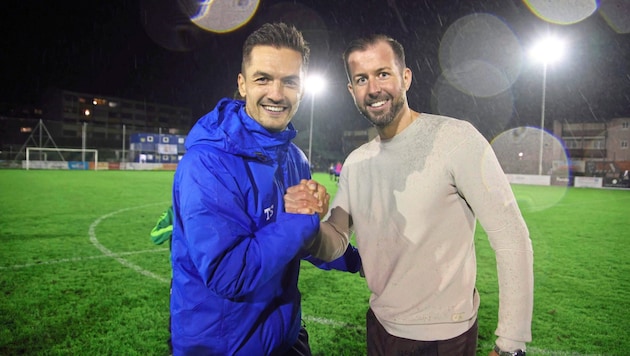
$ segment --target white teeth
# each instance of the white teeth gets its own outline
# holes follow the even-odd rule
[[[386,101],[382,101],[378,102],[370,104],[371,107],[380,107],[384,105],[385,105]]]
[[[281,112],[285,109],[281,107],[268,106],[264,106],[265,109],[271,111],[277,112]]]

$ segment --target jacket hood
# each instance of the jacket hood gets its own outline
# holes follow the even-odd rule
[[[245,101],[226,98],[219,101],[213,110],[199,119],[188,134],[185,144],[187,151],[198,145],[208,145],[225,152],[246,157],[257,157],[264,160],[270,155],[275,156],[274,152],[281,148],[286,148],[297,133],[291,122],[283,132],[269,132],[245,112]]]

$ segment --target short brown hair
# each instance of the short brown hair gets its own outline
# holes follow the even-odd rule
[[[310,49],[307,43],[300,32],[294,27],[281,22],[279,23],[266,23],[248,36],[243,46],[242,71],[244,71],[245,65],[250,59],[252,49],[256,46],[266,45],[278,48],[289,48],[301,53],[304,71],[308,68]]]
[[[401,70],[406,69],[405,55],[403,46],[396,40],[386,35],[380,34],[373,34],[356,39],[350,42],[343,54],[343,59],[346,72],[349,81],[351,81],[348,61],[348,57],[353,53],[359,51],[365,51],[369,47],[381,41],[389,44],[393,51],[396,59],[396,61]]]

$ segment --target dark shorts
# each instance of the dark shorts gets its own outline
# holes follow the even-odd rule
[[[366,316],[367,336],[367,354],[370,356],[392,356],[396,355],[421,356],[449,356],[453,355],[464,356],[475,356],[477,343],[478,325],[476,321],[470,329],[461,335],[451,339],[434,341],[423,341],[407,339],[394,336],[388,333],[383,327],[375,316],[371,309],[369,309]]]

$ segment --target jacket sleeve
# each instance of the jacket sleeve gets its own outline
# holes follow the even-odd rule
[[[268,213],[276,215],[275,220],[259,229],[248,213],[246,204],[254,204],[245,200],[246,195],[238,189],[232,173],[215,160],[189,150],[180,165],[184,165],[177,173],[174,188],[174,202],[176,206],[176,222],[181,229],[181,235],[176,229],[174,237],[182,240],[174,242],[173,250],[174,259],[186,253],[205,284],[212,292],[227,298],[236,298],[244,296],[258,289],[275,275],[284,271],[291,260],[295,258],[306,243],[318,230],[319,217],[312,215],[286,214],[277,206]]]
[[[322,260],[316,258],[311,255],[303,258],[314,265],[319,268],[325,270],[336,270],[349,272],[354,273],[360,271],[362,265],[360,256],[358,250],[352,245],[348,244],[346,250],[342,256],[330,262],[326,262]]]

